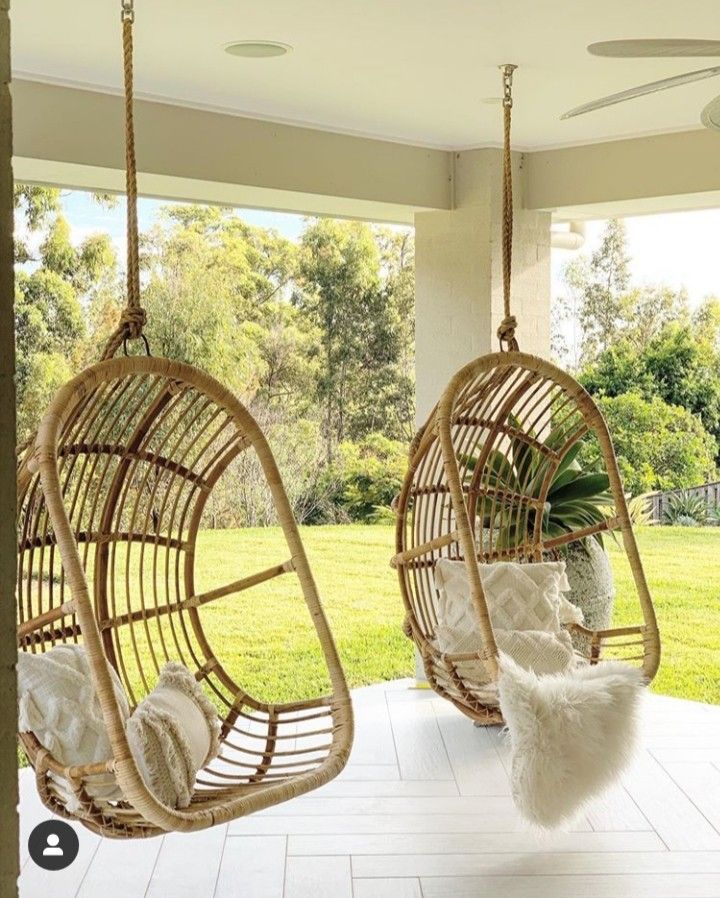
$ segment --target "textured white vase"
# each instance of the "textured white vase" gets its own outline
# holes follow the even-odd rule
[[[607,628],[611,623],[615,592],[612,569],[608,555],[595,539],[587,539],[582,542],[571,545],[564,554],[568,579],[571,589],[567,596],[570,601],[582,610],[586,627],[593,630]],[[574,634],[573,640],[581,651],[586,648],[586,640]]]

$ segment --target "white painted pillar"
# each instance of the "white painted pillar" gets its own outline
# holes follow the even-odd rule
[[[416,214],[416,385],[418,426],[424,422],[453,373],[475,357],[498,349],[496,331],[503,318],[501,238],[501,189],[502,151],[490,149],[455,153],[453,211],[424,212]],[[550,351],[550,214],[522,209],[522,156],[514,153],[514,191],[515,205],[513,255],[513,311],[520,324],[516,335],[522,350],[546,357]]]
[[[13,186],[11,164],[12,144],[11,105],[8,85],[10,80],[10,32],[8,16],[9,0],[0,0],[0,896],[11,898],[17,894],[18,852],[16,724],[17,720],[16,678],[15,575],[17,543],[15,529],[15,410],[13,309],[14,287],[13,256]]]
[[[418,427],[423,425],[453,374],[472,359],[499,348],[496,332],[503,318],[501,228],[502,202],[502,151],[493,148],[454,154],[454,210],[417,213],[415,220],[416,260],[416,390]],[[549,356],[551,275],[550,258],[550,214],[522,209],[522,156],[514,154],[514,221],[512,310],[519,322],[516,334],[521,350],[544,357]],[[416,652],[416,677],[424,680],[422,665]]]

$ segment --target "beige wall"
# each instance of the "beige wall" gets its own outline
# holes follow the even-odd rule
[[[0,0],[0,834],[0,895],[4,898],[15,896],[18,864],[16,726],[17,713],[15,668],[16,656],[14,591],[16,543],[15,527],[15,415],[13,315],[14,284],[12,227],[11,108],[8,84],[10,78],[8,0]]]
[[[503,318],[501,232],[501,150],[486,149],[455,154],[454,200],[456,208],[452,211],[424,212],[416,216],[416,353],[418,424],[425,419],[452,375],[457,369],[477,356],[498,349],[496,331]],[[522,157],[516,153],[514,160],[516,193],[513,262],[513,311],[519,320],[518,339],[523,350],[544,356],[550,351],[550,214],[524,210],[520,172]]]

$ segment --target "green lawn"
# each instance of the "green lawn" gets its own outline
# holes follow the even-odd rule
[[[393,552],[393,530],[389,526],[350,526],[303,527],[302,535],[336,639],[351,687],[413,674],[412,646],[401,632],[403,613],[395,572],[387,564]],[[720,529],[662,528],[641,528],[638,537],[657,608],[663,640],[663,661],[654,689],[666,694],[720,703]],[[314,693],[327,687],[302,601],[298,601],[293,577],[283,577],[203,609],[208,637],[218,654],[249,691],[265,699],[280,700]],[[199,557],[199,587],[206,588],[285,559],[281,535],[275,530],[204,532]],[[616,624],[639,621],[629,602],[630,572],[622,550],[607,540],[617,580]]]
[[[655,692],[720,704],[720,528],[645,527],[638,530],[638,541],[658,617],[662,643],[661,667],[653,686]],[[622,624],[631,622],[627,599],[632,581],[628,563],[623,553],[611,540],[606,540],[615,573],[617,593],[615,621]]]

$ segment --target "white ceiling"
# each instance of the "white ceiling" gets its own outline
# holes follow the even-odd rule
[[[515,141],[518,148],[533,149],[699,127],[699,109],[720,91],[720,78],[703,81],[561,123],[561,112],[593,98],[651,80],[719,63],[715,60],[616,60],[591,57],[584,49],[590,42],[619,38],[672,37],[720,39],[720,19],[716,0],[461,0],[136,0],[136,82],[140,95],[350,133],[447,148],[498,144],[500,137],[500,108],[479,101],[499,93],[498,63],[515,62],[521,67],[516,76]],[[120,89],[119,0],[12,0],[14,76],[81,84],[104,90]],[[242,60],[223,53],[224,43],[245,39],[272,39],[293,45],[294,53],[277,59]]]

